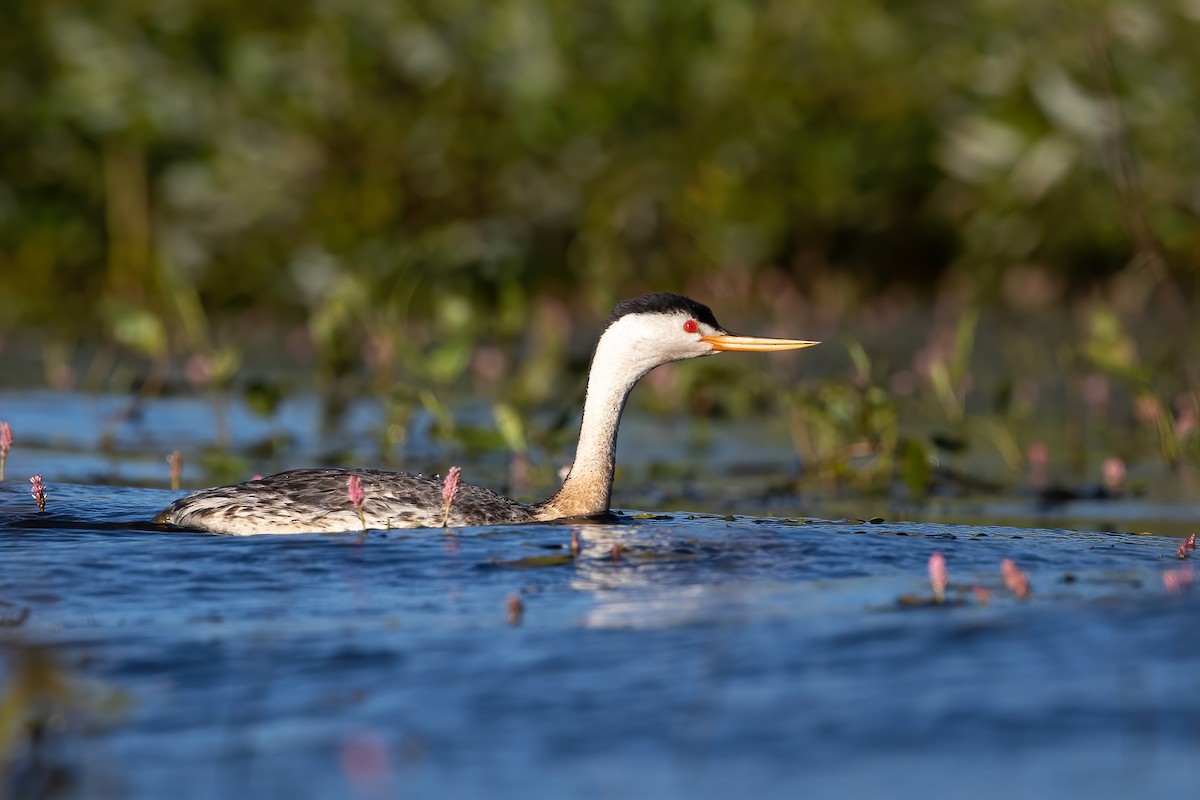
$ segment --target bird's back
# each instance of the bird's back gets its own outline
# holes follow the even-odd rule
[[[298,469],[231,486],[203,490],[177,500],[154,519],[158,522],[185,528],[240,535],[267,533],[333,532],[361,530],[364,523],[371,529],[437,527],[443,525],[444,505],[441,478],[421,474],[363,469]],[[534,508],[503,497],[487,489],[466,483],[460,484],[450,510],[448,525],[467,526],[524,522],[534,519]],[[353,474],[359,477],[363,491],[362,520],[348,493],[348,480]]]

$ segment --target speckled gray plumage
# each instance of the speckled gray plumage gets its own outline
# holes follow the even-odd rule
[[[363,512],[368,529],[432,527],[442,526],[443,479],[421,474],[365,469],[297,469],[236,485],[203,490],[175,501],[155,518],[155,522],[222,533],[235,534],[360,531],[363,524],[348,496],[347,486],[350,475],[359,476],[365,497]],[[449,517],[449,525],[457,527],[527,522],[536,518],[538,506],[519,503],[472,484],[460,483]]]

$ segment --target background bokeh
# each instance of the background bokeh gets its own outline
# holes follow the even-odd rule
[[[466,387],[524,409],[575,397],[594,333],[614,301],[647,290],[680,290],[712,305],[731,328],[826,339],[797,372],[795,442],[808,463],[847,463],[853,453],[906,452],[919,464],[933,445],[923,434],[901,442],[897,397],[963,442],[967,412],[999,414],[987,435],[1012,469],[1022,466],[1034,416],[1057,425],[1075,409],[1096,409],[1102,430],[1118,422],[1172,466],[1193,455],[1198,380],[1192,298],[1200,271],[1200,2],[973,0],[964,3],[764,0],[559,1],[195,0],[17,0],[0,28],[0,383],[143,393],[232,389],[264,405],[310,379],[327,394],[382,396],[400,423],[414,404],[447,418],[434,390]],[[650,405],[747,413],[776,380],[736,379],[741,366],[706,366],[651,382]],[[508,404],[496,416],[509,444],[524,440]]]

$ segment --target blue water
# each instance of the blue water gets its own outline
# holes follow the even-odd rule
[[[641,520],[626,512],[605,523],[436,531],[236,538],[156,530],[144,523],[177,492],[53,483],[47,515],[37,515],[24,483],[10,476],[0,495],[0,611],[30,610],[25,622],[4,632],[3,667],[10,674],[22,648],[43,644],[79,693],[122,700],[69,716],[50,741],[65,778],[49,796],[161,798],[255,797],[786,798],[801,797],[1180,798],[1200,791],[1200,590],[1171,596],[1163,589],[1162,570],[1176,567],[1177,538],[1043,529],[669,514]],[[927,560],[936,549],[948,558],[951,605],[902,605],[899,597],[928,597]],[[1021,601],[1004,590],[997,565],[1007,556],[1031,574],[1033,596]],[[505,605],[512,594],[521,597],[523,617],[513,625]],[[25,753],[20,789],[40,785]],[[584,550],[570,559],[571,531],[579,533]],[[975,584],[991,590],[990,604],[975,601]]]

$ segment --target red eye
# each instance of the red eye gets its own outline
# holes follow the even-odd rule
[[[689,319],[683,324],[683,328],[686,332],[691,333],[695,333],[698,329],[698,325],[696,321]]]

